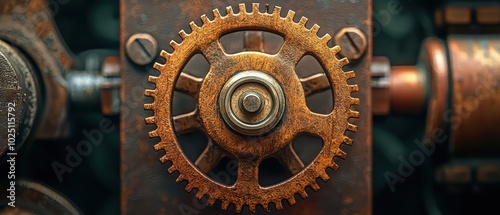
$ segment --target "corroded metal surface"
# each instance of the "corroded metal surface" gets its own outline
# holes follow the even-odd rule
[[[33,119],[23,120],[30,115],[24,115],[23,110],[25,105],[24,101],[26,88],[26,83],[31,84],[34,88],[33,78],[29,73],[31,71],[19,71],[19,66],[23,65],[26,68],[25,62],[21,60],[19,55],[7,44],[0,40],[0,92],[2,96],[0,98],[0,120],[5,123],[0,124],[0,139],[3,140],[0,144],[0,157],[8,150],[10,144],[22,143],[24,139],[19,137],[25,132],[22,131],[18,133],[25,122],[33,122]],[[31,76],[25,77],[25,76],[27,72]],[[33,113],[36,113],[36,105]]]
[[[500,114],[499,110],[500,104],[500,38],[492,36],[463,36],[455,35],[448,38],[448,44],[450,55],[450,66],[453,73],[453,106],[452,115],[447,115],[445,119],[451,124],[450,150],[453,154],[470,156],[479,155],[498,155],[500,152],[500,137],[498,125],[500,118]]]
[[[100,86],[100,90],[101,110],[102,114],[107,115],[115,115],[120,113],[120,100],[119,95],[121,82],[120,79],[121,71],[119,59],[117,56],[110,56],[105,58],[102,65],[101,74],[103,80]]]
[[[352,213],[369,214],[371,209],[371,126],[368,64],[371,60],[370,19],[370,1],[365,1],[354,3],[347,1],[318,1],[314,2],[292,1],[277,1],[268,7],[261,3],[260,11],[271,13],[274,5],[283,6],[286,10],[293,9],[299,14],[310,18],[311,22],[321,24],[322,28],[319,34],[338,32],[341,28],[349,26],[357,27],[367,35],[369,47],[366,54],[348,68],[357,71],[355,80],[350,80],[349,84],[359,84],[360,91],[352,94],[364,102],[353,108],[363,113],[362,118],[348,120],[360,126],[356,136],[349,132],[345,134],[354,139],[355,145],[341,148],[349,154],[349,158],[345,160],[334,160],[342,167],[332,177],[328,183],[319,182],[322,191],[310,196],[308,200],[298,201],[296,206],[290,207],[286,203],[281,206],[285,209],[277,214],[313,214]],[[144,117],[150,114],[141,110],[134,95],[137,88],[154,87],[149,84],[141,84],[138,80],[145,79],[146,72],[126,59],[123,63],[126,72],[123,77],[122,106],[123,113],[122,118],[122,213],[127,214],[146,213],[150,214],[165,213],[181,213],[182,209],[202,214],[219,214],[220,207],[206,208],[195,201],[195,195],[182,192],[182,187],[173,183],[178,176],[165,174],[165,165],[159,165],[158,160],[162,153],[154,153],[151,146],[157,143],[159,139],[148,140],[145,133],[155,127],[142,125]],[[178,30],[186,28],[185,24],[192,20],[199,23],[199,15],[210,12],[212,8],[221,8],[232,4],[224,1],[218,2],[196,1],[187,3],[168,1],[159,3],[154,6],[145,2],[123,0],[121,5],[122,23],[122,32],[121,39],[123,48],[128,37],[138,32],[150,33],[156,38],[161,49],[171,50],[167,42],[176,36]],[[226,155],[231,153],[214,141],[209,143],[213,148],[212,153],[203,153],[195,163],[203,173],[214,167],[211,163],[217,163],[221,154]],[[175,127],[176,132],[185,132],[203,126],[204,122],[197,110],[180,117],[176,116],[171,121],[182,121],[184,126]],[[178,77],[176,89],[197,98],[199,94],[194,89],[203,84],[201,79],[181,73]],[[310,95],[329,84],[317,78],[322,75],[318,72],[317,77],[301,78],[299,84],[297,90],[307,81],[310,90],[301,94],[303,99],[306,94]],[[275,153],[285,159],[293,158],[288,147]],[[304,164],[285,161],[291,164],[288,168],[294,173],[302,169]],[[261,50],[260,43],[255,43],[246,50]],[[307,29],[311,28],[312,24],[308,22]],[[127,59],[122,49],[122,58]],[[169,8],[169,13],[165,13],[165,8]],[[325,106],[321,102],[315,106]],[[344,20],[349,16],[355,19]],[[145,99],[147,104],[153,100]],[[181,80],[187,84],[178,84]],[[257,207],[257,213],[263,210]],[[287,190],[282,195],[292,192]],[[214,19],[210,13],[209,20]],[[210,164],[203,167],[201,163]],[[247,35],[246,39],[255,36]],[[270,206],[272,211],[276,206]],[[243,209],[244,214],[249,209]],[[217,200],[216,205],[222,204]],[[298,113],[299,116],[307,113]],[[221,120],[220,125],[225,126]],[[292,97],[298,98],[299,94]],[[238,201],[244,201],[242,197]],[[216,82],[225,83],[221,80]],[[298,16],[296,22],[300,20]],[[280,16],[285,17],[284,13]]]
[[[36,134],[36,138],[56,138],[61,136],[66,130],[66,120],[67,112],[66,108],[67,98],[66,85],[63,75],[69,69],[73,62],[73,57],[66,49],[61,41],[47,5],[47,1],[13,0],[0,6],[0,38],[14,45],[26,53],[33,61],[41,75],[45,92],[43,104],[43,114],[39,128]]]
[[[0,215],[23,214],[49,214],[72,215],[78,215],[83,214],[75,204],[65,196],[52,188],[49,187],[38,182],[24,179],[16,180],[15,198],[16,196],[15,207],[7,206],[7,199],[0,201],[1,208],[0,211]],[[7,196],[9,191],[1,190],[0,194]]]
[[[163,150],[167,154],[159,159],[162,163],[173,162],[167,172],[179,171],[177,182],[188,181],[185,189],[189,192],[194,188],[198,189],[197,198],[201,199],[205,194],[209,195],[208,204],[213,205],[217,199],[221,201],[223,210],[227,210],[230,203],[234,204],[237,213],[241,213],[244,205],[248,206],[251,213],[256,213],[256,205],[261,205],[265,211],[269,211],[269,204],[273,202],[277,210],[283,209],[281,201],[287,199],[290,205],[294,205],[296,201],[294,195],[299,194],[303,199],[308,196],[304,189],[308,186],[312,187],[315,191],[320,190],[315,178],[320,178],[327,182],[330,177],[326,172],[327,168],[338,169],[338,165],[333,161],[334,157],[346,158],[346,153],[339,148],[341,144],[351,145],[353,140],[343,134],[347,131],[357,131],[357,126],[349,123],[348,118],[359,117],[359,112],[350,110],[350,105],[359,104],[359,99],[350,97],[350,93],[358,91],[358,85],[347,85],[347,80],[355,77],[354,71],[345,72],[341,69],[349,62],[346,58],[338,60],[335,56],[340,50],[339,45],[328,49],[327,42],[332,38],[328,35],[318,36],[319,26],[315,25],[310,29],[305,27],[308,18],[302,17],[298,24],[293,21],[295,12],[289,11],[285,19],[280,16],[281,8],[277,7],[271,12],[259,12],[259,4],[253,4],[249,13],[244,4],[240,4],[238,13],[234,12],[232,7],[226,7],[227,15],[223,17],[216,8],[213,12],[214,20],[209,20],[205,14],[201,16],[203,23],[201,27],[191,22],[191,33],[187,34],[183,30],[179,33],[182,39],[181,43],[171,42],[174,52],[170,53],[163,51],[160,55],[167,60],[165,64],[155,64],[154,68],[160,71],[160,76],[150,76],[148,80],[156,85],[156,89],[144,91],[146,95],[154,98],[153,103],[143,105],[146,109],[154,111],[154,116],[146,118],[147,123],[156,124],[157,128],[149,133],[149,137],[160,137],[160,142],[154,146],[156,151]],[[195,52],[202,52],[211,65],[210,70],[203,80],[198,97],[198,108],[204,130],[213,141],[238,160],[238,171],[236,184],[230,186],[219,183],[209,178],[190,163],[180,147],[174,132],[176,126],[172,121],[171,105],[175,81],[182,71],[183,66]],[[273,77],[282,85],[286,100],[286,112],[280,126],[268,134],[256,139],[238,134],[228,128],[220,116],[224,110],[221,105],[228,106],[225,101],[216,106],[219,97],[227,98],[231,92],[224,93],[225,83],[230,82],[229,87],[237,87],[231,82],[242,80],[238,76],[248,73],[243,71],[260,71],[267,76]],[[296,135],[303,132],[313,134],[323,138],[323,147],[318,156],[311,164],[291,178],[279,184],[267,187],[260,186],[258,182],[258,166],[263,159],[274,154],[282,148],[288,146]],[[295,66],[305,53],[313,53],[325,69],[334,93],[335,103],[333,112],[326,115],[322,115],[311,112],[306,105],[300,81],[295,73]],[[225,54],[218,39],[229,31],[260,29],[278,33],[285,38],[284,45],[276,55],[252,52],[243,52],[232,55]],[[277,99],[273,99],[275,107],[285,105]],[[297,156],[285,155],[286,161]],[[274,92],[270,94],[279,96],[281,92]]]
[[[356,60],[360,58],[367,50],[368,44],[365,34],[357,28],[353,27],[348,27],[342,29],[336,34],[334,39],[335,43],[344,48],[339,54],[351,60]]]

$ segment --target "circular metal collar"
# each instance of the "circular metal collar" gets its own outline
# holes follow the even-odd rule
[[[236,74],[227,81],[223,87],[219,96],[219,104],[220,112],[226,124],[234,130],[242,134],[252,136],[263,134],[267,132],[276,126],[280,120],[284,112],[285,106],[285,98],[281,87],[275,79],[266,73],[250,70],[252,71],[243,71]],[[241,98],[250,95],[259,97],[261,105],[254,113],[250,113],[241,107]]]

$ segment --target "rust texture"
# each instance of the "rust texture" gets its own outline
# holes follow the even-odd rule
[[[351,60],[357,60],[366,52],[368,44],[365,34],[357,28],[353,27],[347,27],[340,30],[335,36],[334,40],[336,45],[337,44],[344,48],[339,54]]]
[[[9,118],[14,118],[11,116],[15,116],[15,121],[10,123],[14,123],[14,127],[17,132],[23,123],[24,119],[23,113],[24,105],[23,80],[24,76],[14,68],[14,62],[10,62],[9,56],[14,54],[13,50],[2,41],[0,41],[0,92],[2,96],[0,98],[0,104],[3,104],[0,108],[0,119],[3,122],[0,126],[0,138],[5,141],[0,142],[0,156],[4,154],[8,150],[9,142],[17,142],[15,141],[9,141],[9,134],[10,134],[10,139],[21,135],[14,133],[10,133],[9,132]],[[20,143],[21,138],[17,137],[18,143]],[[31,79],[26,78],[26,82]],[[22,130],[19,134],[23,134]]]
[[[157,128],[149,133],[149,137],[160,137],[161,142],[155,145],[155,151],[164,150],[166,154],[160,158],[161,163],[172,162],[172,166],[168,170],[169,174],[179,170],[177,182],[188,181],[185,189],[189,192],[194,188],[198,189],[197,198],[201,199],[205,194],[209,194],[208,204],[213,205],[217,199],[222,202],[222,209],[227,210],[230,203],[235,204],[236,213],[241,213],[243,206],[248,205],[250,213],[256,213],[256,205],[262,205],[265,211],[269,211],[268,204],[272,202],[279,211],[283,208],[281,201],[286,198],[291,206],[296,202],[294,195],[299,193],[302,198],[308,197],[304,187],[310,186],[316,191],[320,189],[315,180],[319,177],[326,182],[330,178],[326,172],[327,168],[338,169],[338,165],[333,161],[334,157],[346,158],[346,153],[339,148],[342,143],[351,145],[353,140],[344,135],[346,131],[356,131],[358,127],[348,122],[348,118],[359,117],[359,112],[350,110],[350,105],[359,104],[359,99],[350,97],[351,92],[358,91],[358,85],[347,85],[347,80],[355,77],[354,72],[345,72],[341,69],[349,62],[346,58],[338,60],[335,56],[340,50],[339,45],[328,49],[327,42],[332,38],[328,35],[318,37],[319,25],[314,25],[310,30],[305,27],[308,18],[301,18],[298,24],[293,21],[295,12],[289,11],[285,18],[280,16],[281,8],[275,7],[272,13],[259,12],[259,4],[254,4],[248,13],[244,4],[240,4],[238,13],[234,12],[232,7],[226,7],[227,15],[223,17],[216,8],[213,12],[214,20],[209,20],[206,15],[201,16],[203,23],[201,27],[191,23],[191,33],[180,32],[182,40],[179,44],[174,41],[170,43],[174,50],[173,54],[164,51],[160,54],[166,60],[166,64],[155,64],[154,68],[160,71],[160,76],[150,76],[149,81],[157,85],[155,89],[145,91],[146,95],[153,97],[155,102],[144,105],[145,109],[154,110],[154,116],[146,118],[146,122],[156,124]],[[171,121],[171,109],[173,90],[175,90],[175,81],[182,71],[183,66],[196,51],[202,52],[212,66],[204,79],[199,90],[198,108],[204,130],[213,141],[238,160],[238,173],[236,182],[233,186],[222,185],[207,177],[188,161],[180,147],[174,132],[177,120]],[[220,116],[217,104],[221,88],[236,72],[250,70],[262,71],[272,76],[282,85],[286,99],[286,112],[282,124],[271,133],[257,139],[238,134],[228,128]],[[290,149],[279,154],[287,164],[300,163],[294,151],[288,147],[295,135],[304,132],[322,137],[324,144],[323,148],[311,165],[280,184],[268,187],[261,187],[258,183],[258,166],[263,159],[273,155],[283,148]],[[300,81],[294,73],[295,66],[305,53],[313,53],[324,67],[334,93],[335,103],[333,112],[327,115],[319,115],[310,111],[306,105]],[[282,34],[286,41],[278,54],[273,56],[256,52],[247,52],[231,55],[225,53],[218,39],[227,32],[246,30],[261,29]],[[196,126],[194,122],[181,123],[181,127]]]
[[[14,0],[6,4],[2,4],[0,8],[0,38],[14,45],[28,54],[41,74],[45,89],[44,111],[40,125],[36,135],[37,138],[56,138],[61,136],[65,132],[67,93],[65,83],[63,76],[73,63],[73,57],[67,50],[61,41],[49,10],[46,1]]]
[[[348,60],[337,60],[334,54],[340,51],[337,45],[328,49],[329,36],[323,36],[327,32],[334,33],[347,26],[340,17],[355,14],[358,19],[353,24],[366,34],[370,45],[370,0],[354,4],[347,2],[331,2],[275,1],[284,8],[281,12],[272,5],[268,7],[262,3],[257,10],[248,2],[245,7],[234,7],[226,12],[210,14],[199,19],[200,14],[207,14],[214,8],[221,9],[231,4],[225,1],[217,2],[193,1],[188,4],[177,2],[164,2],[156,5],[130,0],[121,0],[121,42],[123,48],[128,37],[138,32],[149,33],[158,39],[159,49],[169,50],[167,38],[172,38],[192,20],[191,29],[178,33],[182,39],[170,43],[174,51],[161,53],[162,57],[155,66],[161,73],[150,77],[148,81],[156,83],[156,90],[149,90],[145,93],[155,99],[145,99],[145,109],[154,109],[154,116],[138,107],[131,95],[138,87],[155,88],[152,84],[142,85],[136,80],[144,80],[147,73],[134,66],[128,59],[123,62],[124,73],[122,77],[122,110],[128,110],[122,116],[122,163],[121,170],[122,188],[121,197],[123,214],[145,213],[150,214],[177,213],[180,206],[192,205],[195,195],[182,192],[182,187],[172,182],[188,181],[185,190],[190,191],[196,189],[196,197],[201,198],[208,193],[208,204],[219,204],[226,209],[232,202],[237,213],[248,206],[248,212],[259,211],[258,204],[266,211],[271,201],[276,209],[284,209],[277,214],[311,214],[350,213],[371,214],[371,103],[368,67],[371,60],[371,44],[367,49],[367,54],[349,67],[356,72],[356,78],[348,81],[354,73],[341,70]],[[258,70],[270,74],[281,84],[286,97],[287,110],[279,127],[255,141],[235,133],[227,128],[217,111],[217,99],[220,89],[233,73],[242,70]],[[311,77],[300,80],[295,74],[286,71],[294,71],[294,66],[307,51],[317,56],[327,72],[326,78],[332,85],[335,102],[332,114],[315,114],[308,109],[304,101],[306,96],[325,86],[324,82],[310,82],[308,94],[301,87],[305,80],[319,80]],[[266,30],[282,35],[285,39],[284,47],[275,55],[247,52],[231,55],[225,54],[217,40],[224,33],[241,29]],[[296,175],[280,184],[268,187],[260,187],[256,180],[258,162],[268,156],[276,156]],[[289,143],[298,132],[308,132],[322,137],[325,146],[313,163],[304,168],[302,163],[298,161]],[[200,127],[204,127],[211,140],[206,149],[194,164],[189,162],[178,146],[174,132],[182,133]],[[220,158],[225,156],[235,157],[238,161],[237,182],[231,186],[219,184],[205,175]],[[198,110],[177,117],[171,114],[171,98],[174,90],[185,92],[197,99]],[[211,69],[204,80],[181,72],[183,66],[191,56],[200,51],[210,63]],[[297,205],[292,207],[282,203],[281,199],[287,199],[289,204],[296,204],[295,193],[311,199],[303,201],[297,200]],[[220,214],[220,208],[202,208],[200,214]],[[247,50],[262,50],[259,42],[246,46]],[[313,194],[305,192],[308,186],[316,190],[321,186],[323,191]],[[341,170],[333,174],[324,172],[329,167],[336,169],[339,165]],[[340,149],[342,142],[350,143],[353,139],[354,145]],[[301,15],[292,20],[294,13],[284,13],[290,9]],[[343,158],[347,153],[350,157],[345,160],[332,160],[335,156]],[[147,23],[138,23],[139,17],[148,17]],[[329,179],[328,183],[316,182],[316,178]],[[153,147],[156,143],[155,150],[165,150],[166,154],[154,152]],[[149,124],[156,123],[157,127],[143,124],[144,117]],[[147,132],[154,129],[149,136],[161,138],[147,139]],[[358,116],[358,110],[363,115],[358,119],[347,119]],[[260,35],[246,35],[246,39],[251,39]],[[322,24],[322,29],[318,34],[319,28],[314,22]],[[160,166],[159,159],[170,164]],[[302,16],[308,16],[312,23],[308,23]],[[349,109],[351,103],[362,103]],[[346,130],[357,130],[356,136],[351,133]],[[171,164],[168,173],[180,172],[168,175],[165,170]],[[121,59],[126,59],[122,48]],[[165,8],[169,8],[170,13],[164,13]],[[346,198],[355,200],[345,202]]]
[[[448,37],[448,45],[450,53],[450,66],[453,73],[453,114],[449,119],[451,126],[451,131],[450,148],[451,152],[460,155],[479,155],[496,154],[500,153],[500,136],[498,126],[500,119],[500,112],[497,110],[500,105],[500,41],[497,37],[483,36],[478,35],[472,36],[457,36]]]
[[[100,86],[101,113],[104,115],[115,115],[120,113],[120,106],[119,95],[121,80],[120,82],[120,77],[121,73],[120,64],[118,56],[110,56],[105,58],[102,65],[101,74],[103,80]]]
[[[68,198],[56,190],[39,182],[23,179],[19,179],[16,183],[16,207],[5,207],[0,210],[0,214],[64,214],[79,215],[83,214],[77,206]],[[0,193],[2,195],[8,195],[6,191],[2,190]]]

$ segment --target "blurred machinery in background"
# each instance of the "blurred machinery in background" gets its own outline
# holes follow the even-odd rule
[[[500,58],[500,3],[493,1],[429,1],[393,0],[275,1],[268,3],[253,1],[152,1],[14,0],[0,3],[0,137],[1,171],[6,173],[0,180],[2,197],[11,195],[10,172],[15,171],[16,208],[8,207],[9,199],[1,199],[0,214],[267,214],[422,214],[466,214],[500,210],[496,197],[500,192]]]

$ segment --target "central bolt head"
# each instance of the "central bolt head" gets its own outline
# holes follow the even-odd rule
[[[246,92],[240,96],[239,102],[240,108],[244,111],[249,114],[255,114],[259,112],[262,109],[263,105],[261,95],[255,92]]]
[[[263,134],[271,130],[280,122],[285,110],[285,97],[280,85],[272,76],[260,71],[249,70],[239,72],[233,75],[223,86],[219,95],[219,108],[221,116],[228,126],[240,134],[252,136]]]

